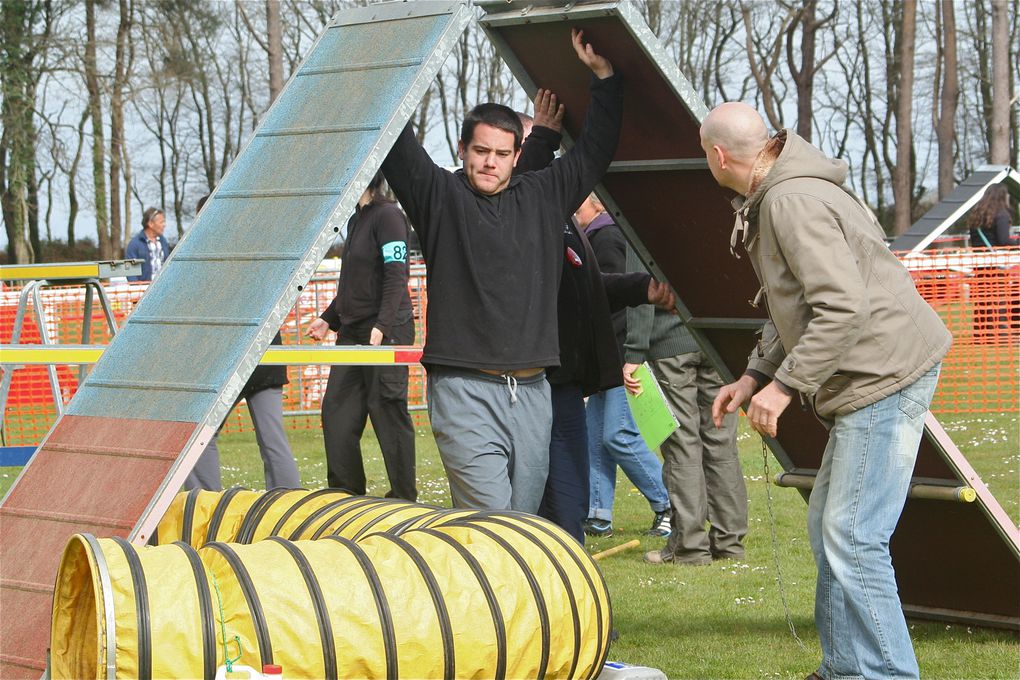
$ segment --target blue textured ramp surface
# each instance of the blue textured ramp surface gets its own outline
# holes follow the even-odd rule
[[[458,2],[390,3],[344,12],[333,21],[288,84],[139,305],[68,407],[69,414],[205,422],[222,417],[229,406],[332,240],[351,213],[358,197],[469,19],[469,10]]]

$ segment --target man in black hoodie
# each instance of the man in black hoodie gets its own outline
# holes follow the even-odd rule
[[[571,218],[564,223],[563,242],[564,257],[557,306],[560,365],[549,372],[553,416],[550,442],[548,478],[538,514],[558,525],[584,544],[583,524],[589,511],[589,456],[584,397],[623,384],[618,369],[621,361],[611,312],[649,302],[671,310],[675,302],[668,285],[656,283],[648,273],[605,273],[600,270],[596,254],[581,228]],[[524,128],[522,152],[515,169],[516,173],[541,170],[551,163],[559,146],[563,108],[551,92],[540,89],[535,100],[535,118],[518,113]]]
[[[622,87],[609,62],[584,43],[582,31],[574,30],[571,38],[579,59],[593,71],[592,96],[583,132],[574,148],[542,171],[511,175],[521,148],[522,124],[510,108],[494,104],[479,104],[465,119],[458,148],[464,167],[453,175],[432,162],[407,126],[383,163],[383,172],[418,233],[428,270],[428,334],[422,360],[428,369],[430,418],[456,507],[519,510],[533,513],[538,509],[547,476],[551,407],[545,368],[559,365],[556,316],[557,290],[562,264],[562,221],[596,185],[615,154],[622,111]]]

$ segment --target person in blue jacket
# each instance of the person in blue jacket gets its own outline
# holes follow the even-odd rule
[[[164,213],[155,207],[148,207],[142,215],[142,230],[132,238],[125,248],[125,259],[137,259],[142,261],[142,270],[140,275],[127,277],[129,281],[152,281],[160,272],[169,253],[169,245],[163,234],[166,225]]]

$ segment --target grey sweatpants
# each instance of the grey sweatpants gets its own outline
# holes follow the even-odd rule
[[[260,453],[263,463],[267,490],[281,487],[288,488],[299,488],[301,484],[299,473],[283,425],[282,387],[271,387],[247,396],[246,401],[255,431]],[[222,486],[217,432],[206,448],[184,483],[184,489],[200,488],[207,490],[221,490]]]
[[[461,508],[499,510],[513,509],[535,514],[539,508],[548,474],[549,447],[552,418],[550,388],[544,374],[518,380],[473,371],[433,366],[428,374],[429,414],[434,435],[448,477],[454,507]]]
[[[665,559],[677,562],[698,562],[708,558],[738,558],[744,555],[742,540],[748,529],[748,498],[736,446],[737,413],[726,416],[722,428],[716,429],[711,416],[712,404],[722,384],[721,378],[701,352],[692,352],[651,362],[652,368],[681,426],[661,446],[663,457],[663,481],[669,494],[672,510],[670,535],[663,553]]]

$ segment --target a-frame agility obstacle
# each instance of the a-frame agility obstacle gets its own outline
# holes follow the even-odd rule
[[[59,555],[71,534],[84,531],[144,543],[227,411],[375,171],[476,11],[460,1],[385,3],[343,12],[332,20],[234,163],[157,280],[78,391],[0,507],[0,677],[37,677],[44,670],[53,582]],[[726,195],[712,180],[699,147],[698,128],[706,107],[632,7],[626,1],[558,6],[541,0],[482,0],[482,25],[529,95],[540,85],[554,90],[567,105],[566,133],[576,137],[588,102],[587,75],[570,50],[569,29],[578,25],[627,79],[624,124],[617,156],[599,191],[652,272],[670,282],[678,294],[678,310],[725,377],[741,372],[763,315],[744,302],[758,287],[747,261],[730,257],[728,239],[733,216]],[[970,503],[910,497],[891,547],[904,606],[912,614],[1020,627],[1020,534],[933,417],[929,417],[914,479],[927,487],[973,487],[977,499]],[[767,442],[784,468],[810,478],[820,461],[825,431],[809,414],[795,409],[784,417],[779,439]]]

